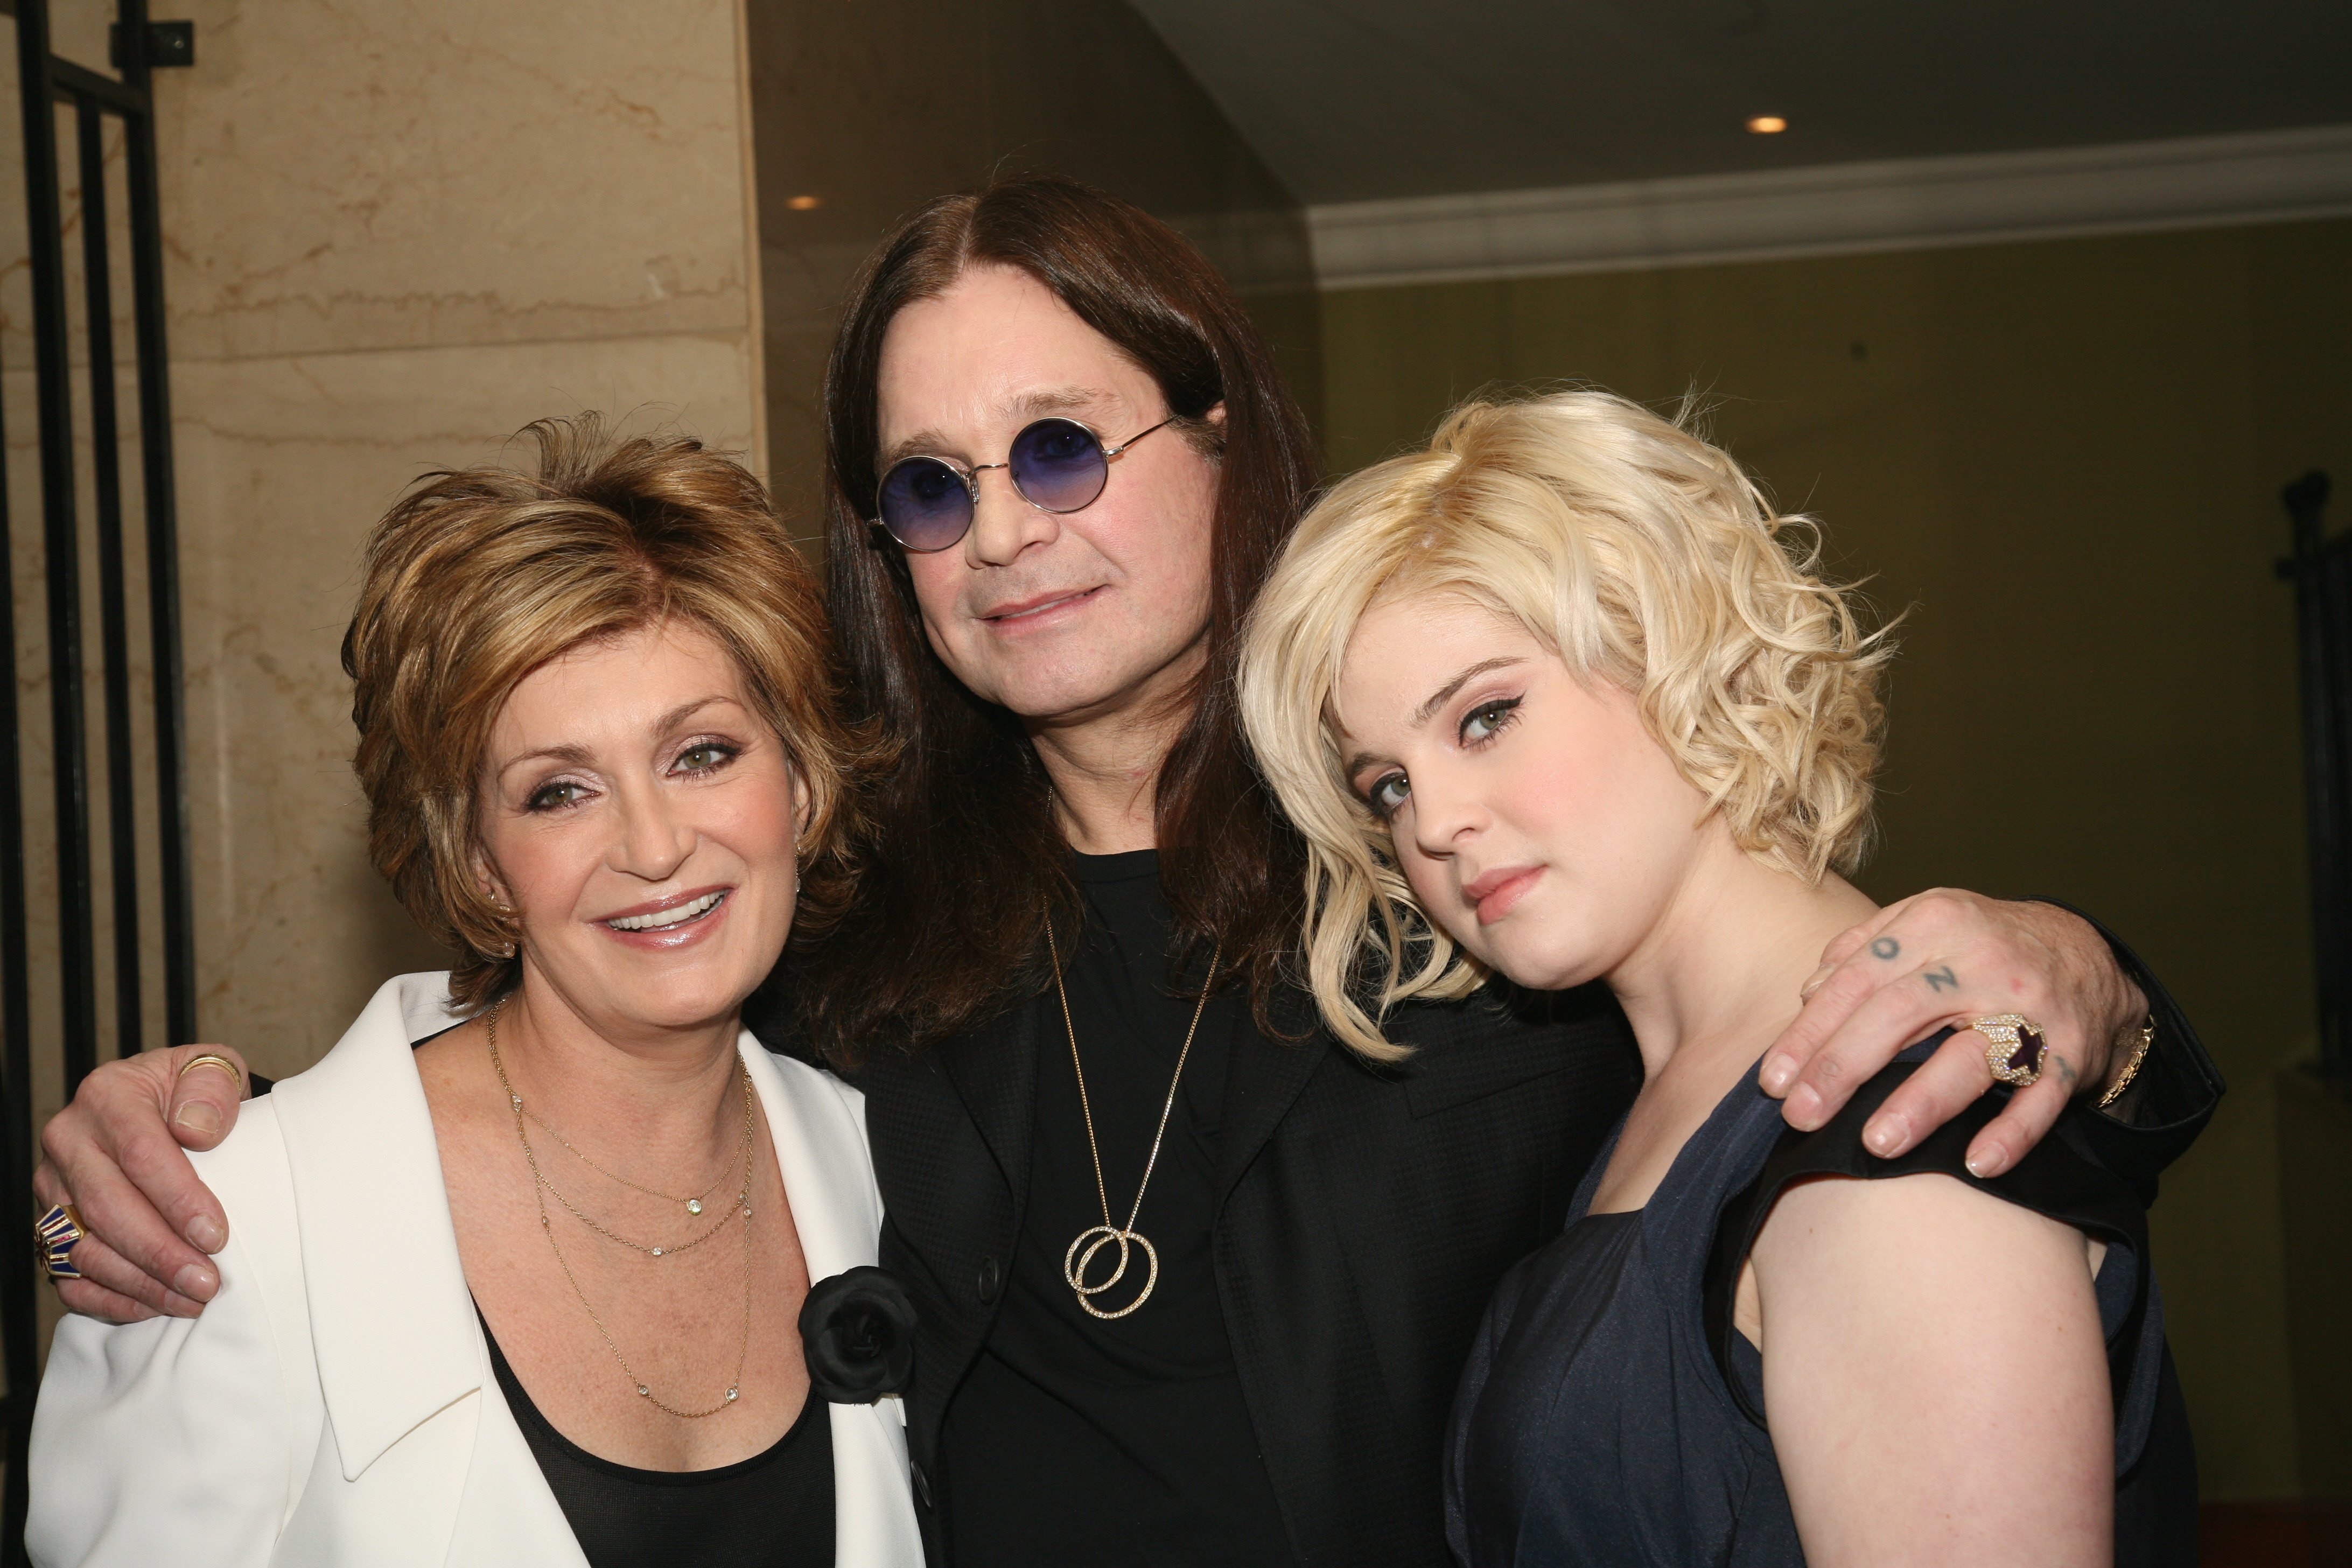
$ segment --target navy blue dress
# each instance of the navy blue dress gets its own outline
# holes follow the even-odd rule
[[[1870,1178],[1937,1171],[2077,1226],[2109,1244],[2095,1290],[2107,1339],[2116,1414],[2116,1563],[2195,1563],[2195,1479],[2186,1416],[2163,1340],[2160,1304],[2147,1273],[2145,1211],[2131,1190],[2099,1166],[2066,1121],[2011,1172],[1986,1183],[1966,1173],[1967,1142],[2000,1109],[2000,1090],[1895,1162],[1869,1157],[1858,1139],[1866,1118],[1944,1037],[1910,1047],[1815,1134],[1794,1133],[1751,1076],[1726,1097],[1684,1148],[1643,1210],[1595,1215],[1586,1212],[1617,1141],[1613,1133],[1575,1197],[1565,1234],[1507,1274],[1488,1310],[1456,1401],[1445,1474],[1450,1543],[1470,1568],[1550,1568],[1555,1565],[1761,1568],[1802,1564],[1803,1555],[1764,1418],[1761,1355],[1730,1326],[1730,1302],[1740,1268],[1780,1189],[1798,1178],[1822,1173]]]

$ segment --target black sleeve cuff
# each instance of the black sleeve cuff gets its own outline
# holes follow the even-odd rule
[[[2156,1037],[2139,1071],[2113,1106],[2081,1119],[2081,1131],[2103,1163],[2135,1186],[2145,1203],[2155,1202],[2158,1177],[2199,1137],[2227,1087],[2185,1015],[2145,963],[2095,917],[2060,900],[2038,897],[2029,900],[2065,910],[2090,923],[2108,944],[2119,966],[2147,996],[2156,1026]]]

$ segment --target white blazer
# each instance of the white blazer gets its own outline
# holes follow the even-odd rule
[[[460,1262],[434,1132],[411,1043],[454,1025],[445,974],[424,973],[387,982],[327,1058],[245,1108],[229,1139],[194,1162],[231,1217],[218,1293],[201,1316],[113,1327],[73,1317],[58,1325],[34,1419],[27,1540],[34,1563],[152,1565],[578,1565],[586,1561],[499,1388]],[[812,1280],[874,1261],[882,1211],[866,1139],[862,1096],[830,1074],[769,1054],[746,1032],[738,1044],[764,1111]],[[911,1504],[902,1411],[895,1397],[871,1405],[832,1405],[837,1563],[849,1568],[919,1568],[923,1553]]]

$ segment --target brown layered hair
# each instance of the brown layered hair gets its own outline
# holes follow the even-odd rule
[[[937,1040],[1031,993],[1040,981],[1045,919],[1074,898],[1045,773],[1015,716],[971,695],[929,648],[901,551],[871,520],[877,452],[879,363],[888,325],[906,305],[942,295],[969,268],[998,265],[1024,271],[1154,378],[1171,412],[1218,461],[1206,659],[1191,697],[1191,715],[1162,763],[1154,799],[1161,883],[1175,915],[1177,961],[1222,944],[1223,974],[1246,980],[1262,1023],[1300,928],[1302,854],[1249,762],[1235,707],[1234,678],[1243,619],[1308,498],[1317,470],[1308,430],[1263,340],[1228,284],[1192,243],[1132,205],[1071,181],[1031,177],[933,201],[905,220],[868,260],[853,288],[829,365],[825,395],[830,606],[856,700],[902,746],[871,805],[876,832],[858,900],[836,933],[793,977],[810,1045],[837,1061],[880,1046],[913,1047]],[[1204,417],[1222,403],[1222,431]]]
[[[797,851],[803,880],[794,920],[794,945],[813,944],[851,903],[863,779],[885,756],[866,732],[842,721],[838,676],[814,574],[794,548],[759,480],[740,465],[685,437],[612,438],[593,414],[528,426],[539,453],[536,473],[488,467],[428,474],[377,523],[365,546],[362,588],[341,648],[360,738],[353,763],[368,801],[370,858],[418,923],[457,953],[450,988],[460,1006],[479,1007],[519,979],[518,920],[480,885],[479,809],[488,735],[509,693],[531,671],[583,643],[672,621],[698,626],[732,656],[758,713],[775,733],[808,800]]]

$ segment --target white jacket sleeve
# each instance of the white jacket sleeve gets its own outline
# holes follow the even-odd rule
[[[311,1362],[291,1194],[278,1129],[265,1100],[248,1107],[230,1140],[197,1163],[231,1216],[231,1243],[216,1258],[222,1288],[198,1319],[161,1318],[118,1327],[70,1317],[58,1325],[39,1393],[30,1443],[27,1549],[40,1568],[96,1564],[203,1568],[267,1564],[310,1465],[323,1415]]]

